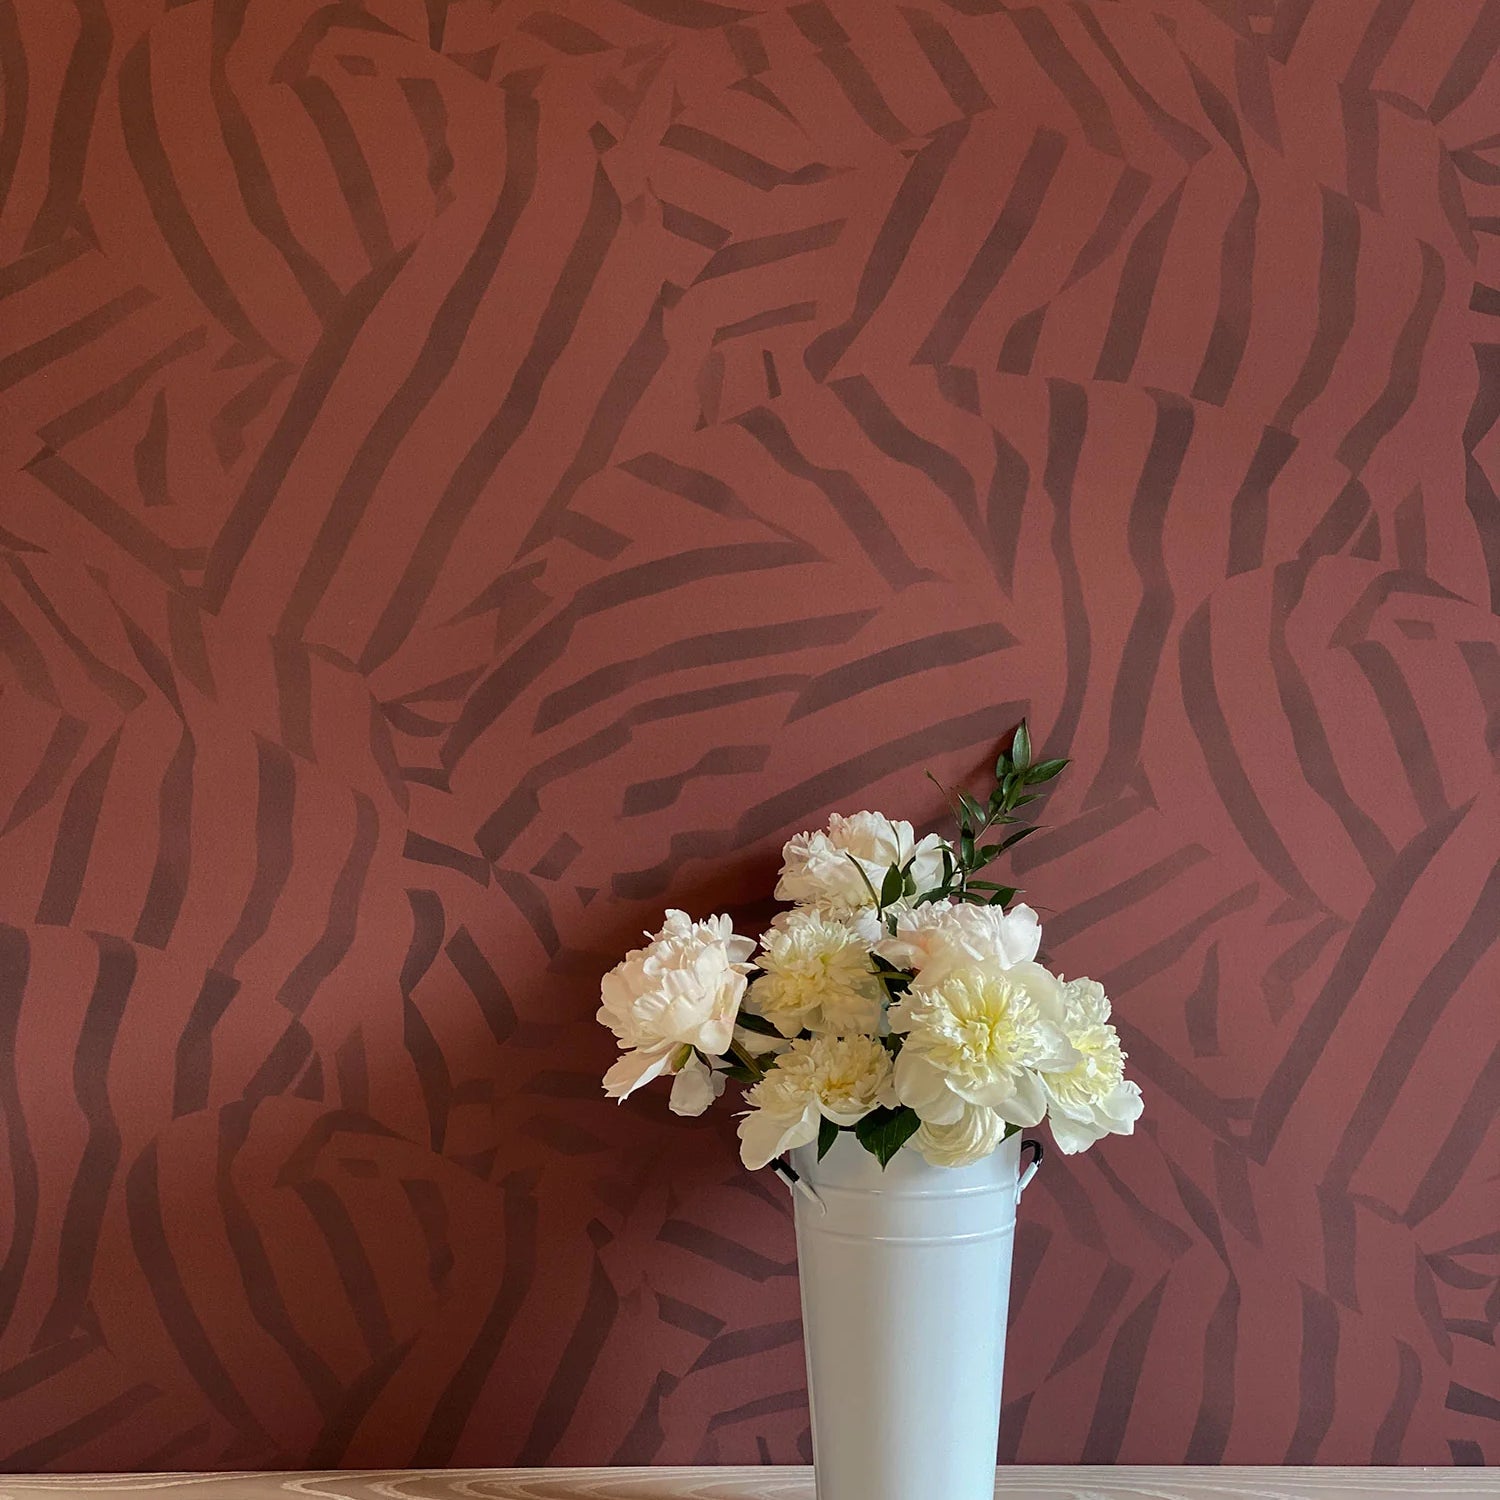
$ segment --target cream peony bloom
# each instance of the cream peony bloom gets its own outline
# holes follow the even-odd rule
[[[932,834],[917,842],[911,823],[891,820],[882,814],[863,811],[849,816],[833,814],[825,831],[799,833],[784,846],[782,872],[775,890],[775,897],[842,917],[877,905],[870,888],[878,893],[889,867],[916,858],[911,872],[918,893],[937,885],[942,873],[942,839]]]
[[[606,1095],[621,1100],[660,1074],[677,1072],[691,1057],[693,1047],[713,1057],[725,1053],[731,1042],[735,1019],[746,989],[753,940],[735,935],[727,915],[696,922],[679,910],[668,910],[663,928],[642,948],[633,951],[602,979],[599,1021],[613,1030],[624,1052],[603,1078]]]
[[[1125,1057],[1115,1028],[1108,1023],[1112,1008],[1101,984],[1086,978],[1062,983],[1063,1027],[1078,1060],[1069,1070],[1045,1074],[1041,1080],[1047,1097],[1047,1112],[1056,1144],[1065,1155],[1079,1153],[1107,1134],[1130,1135],[1143,1109],[1140,1087],[1123,1077]]]
[[[958,1120],[949,1124],[923,1123],[911,1142],[931,1165],[950,1167],[967,1166],[989,1155],[1005,1137],[1007,1125],[998,1112],[985,1106],[965,1104]]]
[[[771,1021],[784,1037],[794,1037],[804,1028],[816,1032],[877,1034],[880,1028],[884,987],[871,969],[868,943],[848,925],[813,908],[799,908],[778,915],[762,939],[758,966],[764,973],[750,986],[747,1008]]]
[[[747,1092],[746,1099],[751,1108],[738,1124],[743,1165],[754,1171],[786,1151],[815,1141],[823,1118],[842,1126],[852,1125],[876,1107],[896,1103],[891,1087],[892,1067],[889,1053],[873,1037],[827,1035],[792,1042],[764,1077]]]
[[[1038,1073],[1067,1069],[1078,1059],[1062,1029],[1062,997],[1057,980],[1036,963],[1022,963],[1007,969],[991,964],[949,971],[934,985],[920,977],[889,1015],[892,1030],[906,1035],[895,1069],[895,1084],[901,1102],[915,1109],[924,1122],[941,1125],[957,1124],[966,1104],[990,1106],[1010,1123],[1026,1127],[1039,1123],[1048,1103]]]
[[[931,903],[899,914],[896,934],[877,943],[875,951],[899,968],[916,971],[927,983],[936,983],[948,972],[981,964],[996,964],[1005,969],[1034,960],[1040,947],[1041,929],[1036,912],[1024,903],[1004,912],[1000,907],[962,903]]]

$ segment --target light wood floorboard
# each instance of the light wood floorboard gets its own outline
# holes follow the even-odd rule
[[[542,1469],[66,1476],[0,1475],[0,1500],[102,1500],[158,1494],[165,1500],[502,1500],[814,1500],[810,1468],[659,1468]],[[995,1493],[999,1500],[1395,1500],[1402,1496],[1438,1495],[1447,1500],[1500,1500],[1500,1472],[1474,1468],[1341,1469],[1329,1468],[1017,1467],[998,1470]]]

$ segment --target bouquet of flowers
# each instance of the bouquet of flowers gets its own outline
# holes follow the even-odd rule
[[[700,1115],[733,1080],[748,1086],[739,1131],[743,1163],[753,1170],[816,1140],[820,1158],[846,1130],[884,1166],[907,1143],[934,1165],[962,1167],[988,1155],[1010,1132],[1049,1120],[1056,1144],[1065,1153],[1080,1152],[1108,1133],[1129,1134],[1142,1109],[1140,1089],[1124,1076],[1124,1058],[1103,987],[1089,978],[1062,979],[1037,962],[1042,928],[1015,888],[979,877],[1005,850],[1035,830],[1030,823],[997,837],[1068,763],[1060,759],[1034,761],[1024,720],[996,762],[994,787],[984,802],[962,790],[948,797],[958,825],[957,840],[915,836],[912,824],[869,811],[833,816],[825,829],[799,834],[785,845],[776,898],[791,903],[757,942],[735,932],[727,915],[698,920],[671,909],[662,928],[604,977],[598,1019],[613,1031],[624,1052],[604,1077],[605,1092],[619,1101],[657,1077],[672,1077],[670,1108],[681,1115]]]

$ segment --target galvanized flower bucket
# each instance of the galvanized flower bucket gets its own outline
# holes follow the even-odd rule
[[[885,1169],[846,1132],[819,1163],[813,1145],[790,1153],[798,1189],[793,1193],[818,1500],[993,1500],[1016,1205],[1040,1158],[1040,1145],[1023,1171],[1020,1135],[1009,1136],[991,1155],[965,1168],[932,1167],[914,1149],[901,1149]]]

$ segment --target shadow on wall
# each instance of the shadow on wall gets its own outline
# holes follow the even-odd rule
[[[792,1239],[780,1187],[738,1171],[730,1116],[692,1124],[601,1098],[609,1039],[592,1022],[598,976],[668,903],[755,919],[782,839],[839,808],[938,815],[923,769],[959,780],[1023,713],[1075,766],[1014,865],[1061,968],[1108,983],[1153,1128],[1039,1177],[1019,1243],[1003,1452],[1022,1461],[1476,1463],[1497,1457],[1494,1024],[1500,627],[1495,618],[1496,24],[1489,0],[1173,0],[1009,6],[998,0],[610,0],[0,4],[0,716],[0,1103],[7,1125],[0,1259],[0,1463],[11,1470],[800,1460],[808,1456]]]

